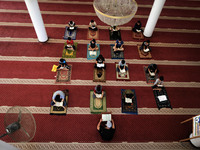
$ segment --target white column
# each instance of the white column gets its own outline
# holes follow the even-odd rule
[[[38,1],[36,0],[25,0],[25,3],[27,7],[29,14],[33,24],[37,37],[40,42],[46,42],[48,39],[46,31],[44,25],[43,20],[41,15],[40,10],[38,3]]]
[[[166,0],[154,0],[154,3],[151,10],[147,23],[144,30],[144,36],[149,37],[151,37],[153,33],[155,27],[158,19],[159,17],[163,7]]]

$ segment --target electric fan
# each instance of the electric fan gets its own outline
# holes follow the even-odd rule
[[[34,136],[36,131],[36,125],[35,120],[33,116],[29,110],[23,107],[18,106],[14,106],[10,108],[9,108],[5,115],[4,122],[5,127],[6,129],[6,133],[0,136],[0,138],[5,137],[3,136],[9,135],[12,139],[13,140],[17,142],[27,142],[33,139]]]

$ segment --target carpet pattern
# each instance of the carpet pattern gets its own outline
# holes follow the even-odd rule
[[[199,114],[200,102],[199,104],[200,81],[199,77],[200,69],[199,32],[200,34],[199,17],[200,5],[198,1],[185,0],[173,1],[167,1],[157,23],[155,31],[151,38],[144,38],[151,41],[152,53],[153,59],[146,59],[141,60],[138,54],[137,45],[143,42],[138,39],[133,39],[131,29],[138,19],[142,22],[144,28],[154,0],[147,1],[143,0],[138,1],[139,8],[134,18],[127,24],[120,26],[120,31],[125,47],[125,51],[124,56],[116,59],[124,58],[129,65],[130,81],[116,81],[115,65],[118,61],[114,59],[110,49],[111,42],[107,25],[99,20],[94,11],[92,4],[93,0],[57,1],[39,0],[39,4],[49,39],[47,43],[39,43],[24,1],[20,0],[5,0],[0,2],[0,63],[1,71],[0,78],[1,98],[0,115],[0,122],[3,122],[5,113],[10,106],[15,105],[23,106],[31,110],[36,120],[37,126],[37,131],[33,141],[27,144],[27,149],[32,148],[44,150],[45,146],[49,148],[53,145],[58,149],[64,149],[75,146],[84,149],[84,144],[87,148],[104,149],[122,149],[126,147],[128,149],[138,149],[142,148],[153,149],[165,148],[174,149],[187,149],[184,143],[180,144],[175,142],[188,137],[192,131],[191,122],[180,127],[180,122],[193,116]],[[75,58],[66,58],[67,63],[73,65],[73,70],[71,70],[71,81],[67,86],[70,92],[67,116],[54,116],[49,115],[49,101],[54,91],[66,89],[66,83],[60,82],[55,84],[55,73],[51,72],[52,66],[57,63],[62,56],[64,42],[63,37],[65,26],[71,20],[75,21],[78,28],[78,32],[75,42],[79,43]],[[107,107],[107,111],[112,112],[117,128],[116,133],[113,139],[112,143],[104,143],[96,130],[96,126],[101,114],[91,114],[90,109],[90,90],[94,88],[97,84],[101,84],[106,92],[106,102],[103,104]],[[91,19],[95,20],[99,29],[98,34],[90,38],[98,38],[97,43],[101,45],[101,54],[105,57],[106,69],[106,82],[93,82],[93,65],[95,60],[87,60],[88,29],[88,25]],[[163,108],[159,110],[150,85],[146,83],[146,79],[144,75],[144,67],[152,63],[159,65],[159,74],[165,77],[165,85],[170,102],[169,108]],[[134,89],[137,94],[137,99],[138,115],[129,115],[121,112],[121,89]],[[2,139],[7,142],[13,142],[8,136]],[[0,126],[0,132],[5,132],[4,126]],[[147,142],[144,144],[135,144],[135,142]],[[94,104],[98,107],[101,103],[98,102]],[[20,143],[12,143],[15,145],[22,146]],[[164,144],[161,142],[170,142],[170,144]],[[172,103],[173,109],[169,109]],[[60,143],[55,145],[53,142]]]
[[[76,34],[77,30],[71,32],[71,33],[67,30],[68,28],[67,26],[65,29],[64,37],[62,37],[66,40],[69,38],[67,37],[71,37],[72,40],[76,40]]]
[[[69,65],[69,69],[65,69],[57,70],[56,82],[60,82],[69,83],[71,79],[72,65]]]
[[[90,112],[93,114],[99,114],[103,112],[107,112],[106,100],[106,96],[105,95],[102,99],[96,98],[93,97],[94,93],[95,92],[91,90],[90,93]]]
[[[87,58],[88,60],[95,59],[99,56],[100,52],[100,46],[101,45],[97,44],[98,48],[99,49],[94,51],[95,53],[94,54],[90,54],[90,50],[88,50],[89,46],[89,43],[87,46]]]

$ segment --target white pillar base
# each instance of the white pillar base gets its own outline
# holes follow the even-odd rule
[[[190,141],[195,147],[199,147],[200,149],[200,138],[193,138],[195,139],[190,139]],[[190,138],[194,137],[193,136],[192,132],[190,135]]]
[[[46,32],[42,17],[40,11],[39,4],[38,6],[38,1],[36,0],[25,0],[25,3],[27,7],[28,11],[32,21],[36,34],[39,41],[40,42],[44,42],[48,41],[47,33]]]

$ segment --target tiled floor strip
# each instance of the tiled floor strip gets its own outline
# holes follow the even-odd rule
[[[170,32],[185,33],[200,33],[200,30],[184,29],[180,29],[164,28],[155,28],[155,30],[153,31],[160,32]],[[33,27],[33,24],[31,23],[27,23],[11,22],[0,22],[0,26],[18,26],[29,27]],[[66,24],[45,24],[45,27],[63,28],[65,28]],[[88,27],[88,25],[75,25],[79,27],[77,28],[83,29],[87,29]],[[98,25],[99,30],[100,29],[104,29],[108,30],[109,26],[104,26]],[[133,27],[128,27],[128,26],[126,27],[120,27],[121,30],[131,30],[132,28]]]

